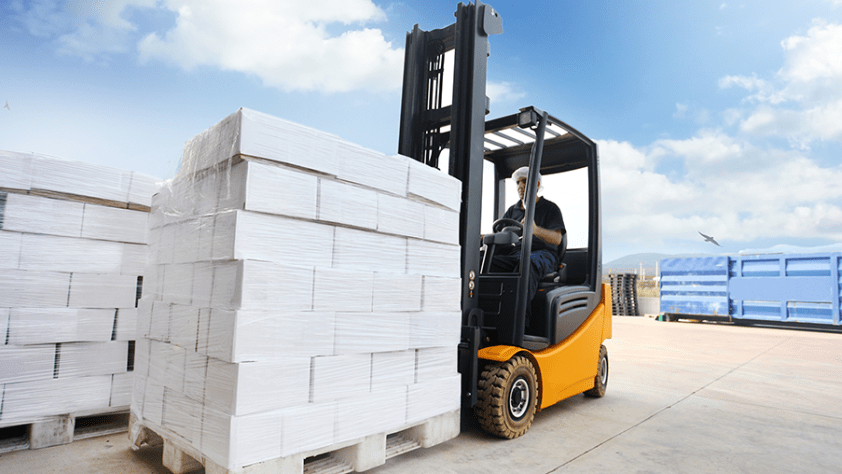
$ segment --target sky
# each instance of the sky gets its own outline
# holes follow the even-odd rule
[[[750,1],[593,0],[589,1],[488,1],[502,17],[504,34],[491,37],[488,75],[492,118],[534,104],[577,128],[599,144],[602,190],[603,262],[634,253],[729,253],[778,245],[813,247],[842,243],[842,30],[842,0]],[[457,1],[287,0],[5,0],[0,6],[0,150],[38,153],[145,173],[165,179],[176,175],[185,142],[243,106],[338,135],[343,139],[391,155],[397,153],[404,37],[416,22],[425,31],[453,24]],[[575,188],[547,182],[543,193],[561,206],[569,230],[577,226]],[[699,232],[715,237],[722,247],[704,241]]]

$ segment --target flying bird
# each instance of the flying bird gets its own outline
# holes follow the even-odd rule
[[[700,235],[704,237],[706,242],[710,242],[718,246],[721,246],[713,237],[706,235],[700,232],[699,233]]]
[[[5,104],[4,108],[8,110],[10,110],[10,108],[7,100],[5,103]]]

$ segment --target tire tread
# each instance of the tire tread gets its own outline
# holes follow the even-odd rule
[[[538,394],[538,379],[534,367],[529,359],[524,356],[516,356],[508,361],[500,363],[487,363],[481,372],[478,382],[478,402],[475,410],[476,418],[484,430],[499,437],[511,439],[521,436],[528,430],[532,423],[536,409]],[[514,426],[508,422],[506,393],[508,384],[513,375],[521,366],[530,373],[534,382],[530,396],[532,405],[529,409],[524,423]]]

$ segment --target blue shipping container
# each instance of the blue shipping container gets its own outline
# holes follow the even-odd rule
[[[661,297],[660,312],[666,314],[746,320],[805,323],[840,326],[840,301],[842,297],[842,253],[817,253],[813,254],[728,256],[700,258],[666,259],[661,261]]]

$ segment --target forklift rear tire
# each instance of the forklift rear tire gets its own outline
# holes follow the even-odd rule
[[[489,363],[484,367],[478,382],[478,401],[475,413],[482,428],[491,434],[504,438],[512,439],[524,435],[533,422],[538,396],[537,374],[531,361],[526,356],[517,356],[503,363]]]
[[[606,392],[608,381],[608,372],[609,370],[608,355],[606,347],[603,344],[600,349],[597,375],[595,377],[594,388],[584,392],[585,396],[596,398],[600,398],[604,396]]]

